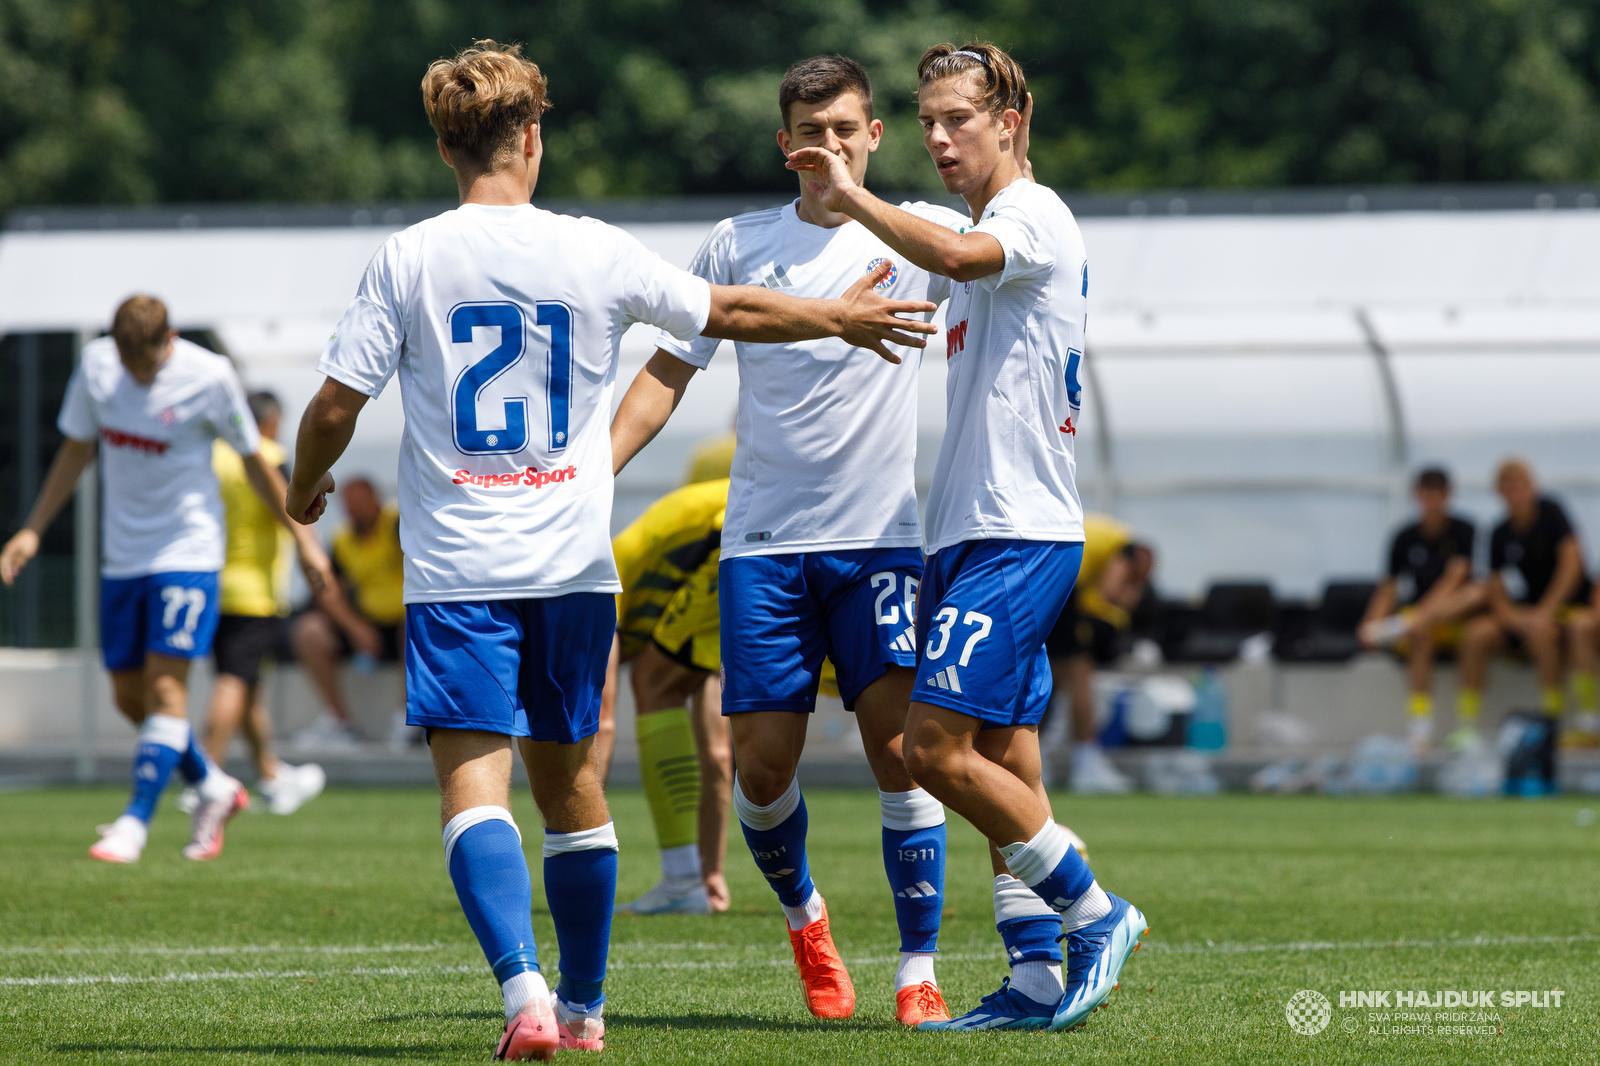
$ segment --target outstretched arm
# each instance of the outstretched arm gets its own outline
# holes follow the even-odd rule
[[[656,436],[677,406],[697,368],[662,349],[657,350],[629,387],[612,422],[610,431],[614,474],[619,473],[636,454]]]
[[[711,286],[711,310],[702,336],[762,343],[779,343],[837,336],[854,346],[870,349],[892,364],[902,361],[884,346],[888,343],[924,348],[927,342],[920,336],[936,333],[936,328],[926,321],[898,317],[933,312],[936,305],[926,301],[890,300],[878,294],[873,287],[887,277],[894,264],[884,261],[853,284],[836,300],[798,299],[755,286]]]
[[[326,379],[304,413],[297,436],[294,468],[287,495],[286,508],[288,515],[303,525],[314,523],[326,510],[326,494],[335,490],[334,481],[329,471],[348,446],[354,431],[359,412],[368,399],[366,395],[330,377]]]
[[[23,528],[0,549],[0,580],[9,587],[26,564],[37,553],[41,537],[71,496],[80,476],[95,454],[96,443],[66,438],[61,444],[49,470],[43,487]]]
[[[1005,266],[1005,253],[999,240],[984,232],[959,233],[888,204],[854,182],[842,158],[820,147],[807,147],[790,154],[787,168],[805,173],[807,185],[827,209],[842,212],[859,221],[893,249],[921,268],[963,283],[999,272]]]

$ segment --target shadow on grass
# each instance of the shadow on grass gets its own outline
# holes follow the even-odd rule
[[[503,1010],[477,1010],[473,1011],[419,1011],[390,1015],[369,1019],[372,1023],[389,1023],[456,1020],[461,1021],[491,1021],[504,1022]]]
[[[364,1045],[322,1045],[285,1043],[253,1044],[199,1044],[112,1042],[56,1044],[54,1050],[61,1052],[80,1052],[167,1055],[191,1054],[202,1055],[220,1055],[229,1054],[322,1056],[348,1058],[396,1059],[434,1059],[447,1048],[419,1045],[404,1047]]]
[[[794,1032],[880,1032],[900,1027],[888,1023],[857,1020],[831,1020],[825,1023],[814,1020],[792,1020],[733,1015],[690,1014],[682,1015],[627,1013],[607,1013],[606,1018],[608,1025],[620,1029],[625,1026],[652,1029]]]

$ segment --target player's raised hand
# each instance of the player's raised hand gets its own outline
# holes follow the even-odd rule
[[[24,528],[8,540],[0,552],[0,580],[8,587],[12,586],[20,572],[39,550],[39,536],[31,529]]]
[[[877,292],[876,287],[896,269],[893,261],[882,259],[839,298],[845,312],[840,337],[854,346],[868,348],[890,363],[898,364],[902,360],[884,345],[888,343],[924,348],[927,342],[919,334],[933,334],[937,330],[931,323],[916,319],[901,319],[900,315],[928,313],[935,310],[935,305],[926,301],[888,299]]]
[[[1025,94],[1018,127],[1013,137],[1013,151],[1014,157],[1023,175],[1029,180],[1033,181],[1033,173],[1028,157],[1030,124],[1033,111],[1033,98],[1031,92]]]
[[[788,154],[787,169],[804,172],[807,188],[828,211],[843,212],[846,197],[857,186],[841,156],[820,147],[803,147]]]
[[[292,481],[289,487],[285,507],[290,517],[303,525],[309,525],[315,523],[325,511],[327,506],[326,495],[335,491],[335,483],[331,473],[324,473],[314,489],[308,493],[303,490],[298,490]]]

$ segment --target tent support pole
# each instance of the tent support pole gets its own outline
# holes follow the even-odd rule
[[[1394,372],[1392,355],[1373,325],[1365,309],[1357,306],[1352,313],[1372,355],[1384,401],[1388,434],[1390,477],[1390,505],[1391,519],[1397,519],[1404,511],[1409,462],[1409,448],[1403,408]]]

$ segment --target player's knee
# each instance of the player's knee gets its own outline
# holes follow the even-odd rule
[[[950,764],[949,753],[940,745],[930,744],[908,736],[904,746],[903,761],[905,770],[919,785],[926,787],[943,782],[949,776]]]
[[[757,761],[740,760],[737,771],[740,790],[749,801],[758,806],[767,806],[777,801],[787,790],[794,774],[788,767],[780,768],[769,764],[765,765]]]

